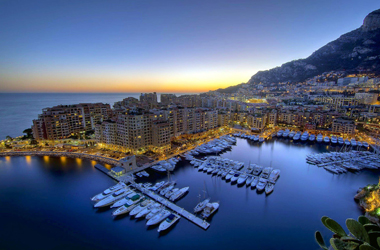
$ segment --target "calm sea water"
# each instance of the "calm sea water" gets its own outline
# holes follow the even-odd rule
[[[337,176],[315,166],[306,165],[305,156],[310,153],[337,150],[336,146],[297,144],[284,140],[270,141],[261,145],[248,142],[244,139],[239,139],[231,151],[222,154],[223,157],[241,161],[254,163],[281,169],[281,175],[272,194],[267,196],[245,187],[240,187],[198,171],[186,161],[179,162],[172,176],[178,187],[190,186],[190,192],[176,204],[191,211],[198,201],[197,197],[205,185],[213,201],[220,201],[220,209],[211,219],[211,226],[206,232],[183,218],[167,234],[161,235],[157,233],[157,228],[146,228],[144,220],[138,221],[127,216],[115,219],[111,215],[112,209],[94,209],[89,198],[116,183],[110,178],[93,167],[95,162],[64,158],[42,157],[18,157],[0,158],[0,208],[1,234],[0,249],[176,249],[293,249],[319,249],[314,240],[314,230],[320,230],[327,241],[332,234],[319,221],[323,215],[328,215],[343,225],[346,218],[357,218],[362,213],[353,199],[357,189],[369,183],[377,183],[379,172],[366,170],[358,173],[349,173]],[[167,178],[163,175],[149,171],[151,175],[146,181],[159,181]]]
[[[56,106],[61,104],[66,105],[80,103],[94,103],[98,102],[107,103],[113,106],[114,102],[119,101],[127,97],[132,97],[139,98],[140,94],[138,93],[0,93],[0,115],[1,119],[0,126],[0,140],[4,139],[7,135],[14,137],[22,135],[22,131],[31,127],[33,119],[36,119],[41,112],[43,108]],[[160,95],[158,92],[158,100],[160,100]],[[183,94],[175,94],[178,96]]]

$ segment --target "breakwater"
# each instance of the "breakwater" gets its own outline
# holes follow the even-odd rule
[[[76,158],[92,160],[96,161],[100,163],[107,164],[114,166],[118,166],[120,165],[119,161],[111,158],[101,156],[82,153],[69,152],[55,151],[11,151],[7,152],[0,152],[0,157],[13,156],[42,156],[63,157]]]

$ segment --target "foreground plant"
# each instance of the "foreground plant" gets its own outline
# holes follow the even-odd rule
[[[330,240],[330,244],[333,249],[338,250],[380,250],[380,228],[378,225],[371,223],[367,217],[363,216],[359,216],[357,221],[350,218],[346,220],[346,225],[349,231],[348,235],[342,227],[342,226],[332,219],[326,216],[322,216],[321,220],[325,227],[326,227],[335,234],[333,236]],[[315,234],[315,238],[317,242],[321,248],[326,250],[328,249],[320,232],[316,230]]]

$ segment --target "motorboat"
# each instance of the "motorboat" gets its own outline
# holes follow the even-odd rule
[[[157,214],[147,221],[146,225],[149,226],[155,225],[161,222],[167,218],[171,213],[167,210],[165,209],[161,211],[161,212]]]
[[[256,165],[253,170],[252,174],[256,176],[257,176],[262,172],[263,168],[262,166]]]
[[[358,141],[357,140],[357,145],[358,147],[362,147],[363,146],[362,142]]]
[[[115,192],[121,189],[126,187],[125,183],[121,182],[119,182],[119,183],[105,190],[101,193],[98,194],[91,198],[92,201],[96,201],[96,202],[101,200],[111,195]]]
[[[135,216],[136,219],[144,217],[150,213],[153,209],[158,208],[161,206],[159,203],[153,203],[151,204],[146,207]]]
[[[328,136],[325,136],[324,138],[324,142],[327,143],[331,142],[330,141],[330,140]]]
[[[260,177],[263,178],[268,179],[270,174],[273,170],[273,168],[271,167],[267,167],[265,168],[264,168]]]
[[[246,185],[247,187],[250,186],[254,178],[254,176],[249,176],[246,181]]]
[[[260,192],[264,190],[266,185],[267,185],[268,180],[263,178],[260,178],[258,184],[256,186],[257,191],[261,191]]]
[[[123,198],[115,202],[111,207],[112,208],[116,208],[121,206],[127,203],[128,201],[129,200],[136,195],[138,195],[137,193],[131,190],[129,190],[128,192],[127,190],[126,196]]]
[[[134,216],[138,214],[140,212],[146,208],[151,204],[153,203],[153,201],[149,199],[147,199],[145,200],[140,203],[131,210],[129,214],[132,216]]]
[[[313,134],[312,133],[309,137],[309,141],[312,142],[314,142],[316,138],[317,137]]]
[[[279,130],[277,133],[277,137],[281,137],[284,131],[283,130]]]
[[[267,195],[271,193],[272,191],[273,193],[274,188],[274,184],[270,182],[269,181],[265,187],[265,192]]]
[[[117,216],[119,215],[128,213],[138,205],[138,204],[146,199],[144,196],[140,196],[137,198],[131,198],[128,202],[117,209],[112,213],[113,216]]]
[[[370,145],[366,142],[362,142],[363,146],[366,148],[370,147],[368,146]]]
[[[233,170],[232,170],[229,172],[228,173],[225,178],[227,180],[231,180],[231,178],[235,175],[235,171]]]
[[[197,213],[202,211],[206,206],[209,203],[210,199],[211,198],[206,198],[206,199],[201,202],[200,202],[196,205],[194,209],[194,213]]]
[[[278,169],[274,169],[270,174],[268,179],[269,181],[274,183],[275,182],[276,182],[280,175],[280,170]]]
[[[254,177],[254,178],[251,183],[251,188],[255,188],[259,180],[259,177]]]
[[[236,173],[231,177],[231,183],[232,183],[236,182],[239,178],[240,174]]]
[[[179,189],[180,188],[175,188],[169,191],[165,194],[165,197],[168,198],[178,191]]]
[[[331,138],[331,142],[332,144],[336,144],[338,141],[336,136],[332,136]]]
[[[181,198],[188,192],[189,188],[190,187],[185,187],[178,190],[178,191],[171,196],[170,196],[169,200],[174,201],[175,201]]]
[[[338,143],[341,145],[345,144],[344,143],[344,139],[341,137],[338,138]]]
[[[165,196],[165,194],[172,190],[173,188],[174,190],[174,185],[176,184],[171,184],[171,185],[165,188],[160,191],[160,195]]]
[[[317,137],[317,142],[321,143],[323,140],[323,135],[322,134],[318,134]]]
[[[301,136],[301,132],[299,131],[294,135],[293,140],[295,141],[299,140]]]
[[[246,181],[248,177],[248,175],[244,173],[245,174],[241,174],[238,179],[237,182],[238,185],[243,185]]]
[[[145,218],[148,220],[150,220],[150,219],[164,210],[164,207],[160,205],[159,207],[156,207],[152,209],[151,210],[146,216]]]
[[[259,135],[256,135],[254,138],[255,143],[256,142],[259,141]]]
[[[106,206],[111,205],[120,199],[121,199],[126,195],[129,190],[128,190],[124,188],[124,189],[119,190],[114,193],[111,195],[97,202],[94,206],[95,208],[102,207]]]
[[[302,134],[301,139],[301,141],[305,141],[308,140],[309,136],[308,132],[306,131]]]
[[[349,146],[351,144],[349,140],[347,138],[345,141],[345,145]]]
[[[353,147],[358,145],[357,144],[357,143],[355,139],[351,139],[351,141],[350,142]]]
[[[283,134],[282,136],[285,138],[287,138],[289,136],[290,130],[288,129],[286,129]]]
[[[201,214],[203,218],[207,218],[211,215],[218,210],[219,206],[219,203],[218,202],[214,202],[212,203],[208,203]]]
[[[171,214],[159,225],[158,232],[164,231],[168,229],[176,223],[181,217],[179,215],[173,214]]]
[[[259,142],[261,143],[265,141],[265,138],[263,137],[259,137]]]
[[[288,136],[288,137],[292,139],[296,133],[295,131],[291,131]]]

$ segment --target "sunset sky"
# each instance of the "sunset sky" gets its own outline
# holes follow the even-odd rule
[[[0,0],[0,92],[179,92],[201,92],[246,82],[256,71],[269,69],[291,60],[304,58],[323,45],[337,38],[342,34],[360,27],[365,16],[370,12],[380,7],[379,0],[311,1],[300,0],[232,1],[201,1],[193,0],[189,1],[99,0],[80,1],[76,0],[37,1],[29,0]]]

